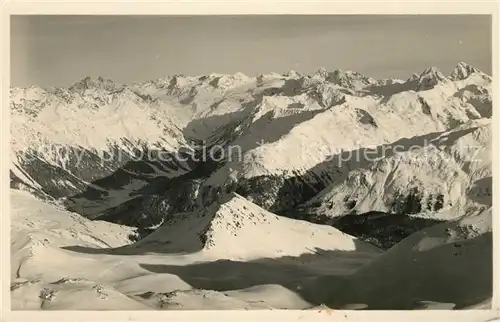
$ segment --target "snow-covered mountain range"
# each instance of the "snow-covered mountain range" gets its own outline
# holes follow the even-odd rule
[[[82,308],[193,308],[193,302],[204,308],[306,308],[325,303],[338,308],[361,302],[369,308],[388,308],[391,299],[378,299],[370,294],[359,298],[353,291],[339,298],[335,292],[347,284],[354,290],[362,283],[389,274],[384,265],[408,257],[418,239],[420,255],[430,244],[441,252],[454,251],[450,244],[464,239],[460,264],[472,270],[470,261],[488,256],[492,249],[477,249],[476,238],[482,243],[491,230],[492,182],[492,77],[462,62],[447,77],[433,66],[404,80],[387,79],[377,80],[356,72],[320,69],[313,76],[291,71],[283,75],[274,73],[252,77],[239,73],[232,75],[172,76],[137,84],[120,84],[104,78],[86,78],[67,88],[11,88],[11,192],[13,208],[13,303],[19,308],[77,309]],[[415,308],[414,297],[423,296],[422,300],[444,302],[449,294],[443,291],[435,299],[425,288],[414,287],[411,296],[399,293],[397,308]],[[449,299],[459,309],[490,299],[483,279],[471,299],[464,292]],[[86,307],[60,299],[53,300],[51,294],[78,291],[97,296]],[[458,231],[468,221],[483,228],[461,237],[429,237],[424,231]],[[220,260],[222,268],[257,267],[245,283],[237,276],[225,278],[216,274]],[[92,272],[102,261],[103,270],[121,261],[123,267],[105,277]],[[432,270],[444,269],[424,254],[414,257]],[[158,275],[168,275],[169,287],[160,287]],[[270,294],[289,300],[276,304]],[[52,264],[45,261],[48,255],[61,259]],[[35,297],[45,289],[50,300]],[[280,277],[276,269],[290,270]],[[58,279],[80,277],[54,284]],[[269,277],[260,267],[271,269]]]

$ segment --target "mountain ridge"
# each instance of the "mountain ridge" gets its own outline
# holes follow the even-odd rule
[[[169,208],[187,212],[195,204],[208,204],[221,189],[240,193],[267,209],[280,212],[287,208],[271,206],[277,204],[273,193],[292,188],[289,194],[297,196],[299,205],[334,181],[338,168],[324,161],[346,151],[397,142],[398,138],[416,136],[431,132],[443,132],[472,120],[491,116],[491,78],[461,61],[448,77],[432,66],[409,80],[378,81],[357,72],[320,69],[311,76],[293,72],[282,75],[273,73],[251,78],[239,72],[233,75],[215,74],[196,76],[175,75],[158,80],[123,86],[103,77],[93,78],[86,77],[58,95],[34,87],[28,91],[12,89],[14,163],[11,170],[15,185],[36,190],[79,203],[77,196],[92,187],[119,198],[105,207],[115,207],[118,200],[131,200],[137,197],[137,190],[147,189],[153,177],[180,177],[196,168],[196,162],[166,162],[148,159],[149,150],[154,150],[153,158],[163,151],[175,155],[179,149],[194,151],[199,148],[192,144],[197,141],[227,148],[233,146],[240,147],[241,153],[236,161],[223,159],[214,163],[213,172],[205,174],[193,205],[177,205],[171,199]],[[120,186],[109,188],[96,183],[119,175],[124,177]],[[92,168],[92,176],[71,165],[83,155],[83,164]],[[94,118],[100,130],[76,121],[84,115]],[[265,182],[269,193],[251,191],[260,181]],[[120,160],[101,160],[105,155],[122,156]],[[109,118],[116,131],[103,121]],[[134,118],[139,127],[130,127]],[[23,100],[22,96],[41,99]],[[134,153],[143,156],[134,160]],[[46,180],[48,175],[59,178]],[[31,109],[37,113],[22,112]],[[73,136],[58,134],[70,132]],[[35,128],[45,121],[44,127]],[[63,117],[54,124],[56,117]],[[57,104],[49,104],[52,98]],[[292,186],[285,182],[293,180]],[[56,124],[65,126],[58,129]]]
[[[293,71],[256,76],[212,74],[197,76],[174,75],[150,81],[124,85],[102,77],[86,77],[67,88],[44,89],[34,86],[27,89],[11,89],[11,257],[11,296],[14,309],[235,309],[316,309],[325,305],[337,309],[377,309],[468,308],[491,305],[491,260],[492,154],[492,78],[461,61],[448,77],[432,66],[404,80],[377,80],[353,71],[319,69],[313,76]],[[478,270],[481,276],[469,273]]]

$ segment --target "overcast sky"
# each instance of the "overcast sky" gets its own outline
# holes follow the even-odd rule
[[[143,81],[180,73],[187,75],[242,72],[251,76],[271,72],[283,73],[291,69],[301,72],[312,73],[321,67],[353,70],[378,78],[407,78],[414,72],[420,72],[428,66],[436,66],[447,75],[460,60],[491,74],[491,21],[489,16],[382,16],[201,16],[196,17],[166,16],[11,16],[11,86],[68,86],[87,76],[102,76],[123,83]]]

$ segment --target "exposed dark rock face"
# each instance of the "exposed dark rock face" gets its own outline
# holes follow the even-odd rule
[[[422,196],[421,192],[414,188],[409,191],[407,195],[396,196],[395,200],[393,204],[392,208],[395,213],[401,213],[414,214],[418,213],[422,211]]]
[[[300,173],[297,171],[292,171],[293,176],[285,175],[278,175],[260,176],[229,183],[221,187],[206,186],[202,186],[200,192],[201,204],[209,204],[216,200],[217,196],[222,194],[234,192],[250,200],[261,207],[274,213],[286,215],[287,212],[293,210],[296,206],[309,200],[329,184],[332,183],[333,177],[327,173],[323,173],[319,175],[314,173]]]
[[[399,194],[395,196],[391,210],[397,214],[415,214],[419,213],[423,211],[440,211],[443,207],[444,201],[444,197],[441,193],[435,196],[426,196],[424,199],[424,194],[416,188],[412,188],[405,194]]]
[[[359,238],[364,241],[371,243],[382,249],[389,249],[403,239],[417,231],[442,222],[442,221],[433,219],[414,217],[403,214],[394,214],[378,212],[371,212],[369,213],[343,216],[330,220],[331,225],[346,233]]]
[[[370,125],[376,128],[378,127],[373,117],[367,112],[361,109],[356,109],[356,111],[358,115],[358,121],[363,124]]]
[[[82,192],[69,197],[65,202],[66,207],[89,218],[103,220],[134,227],[148,231],[148,227],[159,225],[172,214],[191,211],[195,209],[202,208],[204,204],[198,194],[201,181],[214,171],[219,166],[218,162],[196,162],[190,159],[185,155],[174,154],[170,161],[147,160],[135,161],[130,161],[110,175],[95,181]],[[151,172],[152,166],[157,169],[163,169],[161,174]]]
[[[158,183],[155,190],[143,195],[138,195],[134,198],[115,207],[109,209],[100,214],[99,219],[125,225],[144,229],[161,224],[164,220],[168,220],[169,216],[177,213],[193,211],[197,207],[196,200],[196,194],[199,183],[193,180],[178,178]],[[153,189],[149,185],[147,189]]]
[[[330,225],[348,234],[356,237],[365,242],[370,243],[382,249],[387,250],[402,240],[415,232],[430,226],[443,222],[442,220],[418,217],[405,214],[386,213],[376,211],[360,214],[347,214],[334,218],[305,212],[296,209],[287,213],[289,217],[297,219],[306,220],[314,223]]]
[[[104,178],[109,177],[114,180],[112,185],[119,186],[129,182],[131,180],[123,180],[123,172],[131,172],[125,177],[132,177],[134,173],[138,173],[136,177],[140,177],[142,173],[146,179],[154,170],[149,163],[142,162],[139,158],[149,158],[154,159],[158,153],[168,153],[164,151],[151,151],[146,148],[132,146],[127,150],[114,144],[106,151],[97,152],[75,147],[52,146],[51,151],[55,157],[56,163],[47,161],[43,155],[34,150],[28,150],[17,157],[20,168],[42,187],[43,192],[55,198],[69,197],[82,192],[89,188],[89,183],[99,186],[105,182]],[[157,165],[166,172],[179,170],[179,166],[173,162],[169,162],[168,167]]]
[[[424,98],[420,97],[418,99],[421,105],[422,110],[424,114],[431,115],[431,110],[429,105],[425,100]]]
[[[22,180],[11,170],[9,171],[10,183],[10,187],[14,189],[26,191],[30,192],[32,194],[38,198],[42,200],[48,201],[52,201],[55,199],[54,198],[28,183],[27,183]]]

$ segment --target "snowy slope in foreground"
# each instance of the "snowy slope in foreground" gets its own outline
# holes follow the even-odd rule
[[[282,219],[234,195],[216,211],[208,210],[212,217],[193,219],[203,221],[209,219],[204,225],[195,225],[189,231],[185,220],[172,224],[173,230],[162,229],[135,245],[123,246],[129,244],[128,236],[133,232],[129,228],[104,222],[92,221],[36,199],[25,192],[11,190],[12,221],[11,248],[12,258],[11,292],[13,309],[133,310],[152,309],[260,309],[277,308],[300,309],[311,307],[322,302],[324,293],[318,294],[318,288],[323,284],[321,277],[335,276],[349,274],[379,255],[380,251],[330,227],[320,227],[308,223]],[[206,241],[210,246],[188,253],[171,253],[186,245],[195,242],[196,232],[207,224],[212,228],[205,232]],[[239,221],[239,236],[232,235]],[[219,260],[225,258],[245,258],[246,260]],[[230,213],[244,211],[234,216]]]
[[[259,216],[259,208],[234,196],[224,203],[214,217],[224,218],[229,211],[246,208],[255,211],[253,219],[267,218],[268,222],[242,221],[242,231],[249,222],[256,222],[256,228],[249,228],[256,246],[238,240],[225,225],[212,225],[213,229],[207,232],[206,241],[229,242],[189,254],[170,253],[179,249],[168,249],[168,240],[179,247],[183,236],[194,235],[199,227],[194,226],[194,232],[184,231],[184,235],[177,235],[177,241],[169,240],[161,231],[136,245],[111,248],[129,243],[127,237],[131,231],[124,227],[107,223],[90,221],[37,200],[25,192],[12,190],[12,261],[11,292],[13,309],[78,310],[147,310],[158,309],[175,310],[198,309],[305,309],[317,307],[322,303],[334,308],[354,309],[359,308],[419,309],[446,308],[482,308],[491,302],[492,268],[491,209],[474,216],[431,227],[409,237],[387,252],[382,254],[370,247],[353,250],[353,239],[328,228],[324,229],[334,234],[327,240],[323,240],[321,230],[315,229],[319,237],[309,235],[307,226],[293,225],[294,221],[276,222],[271,213]],[[261,255],[273,255],[281,247],[283,256],[250,260],[216,260],[227,255]],[[292,231],[294,241],[290,240],[290,234],[279,235],[262,228],[267,225],[275,229],[278,223]],[[314,247],[314,251],[296,257],[285,255],[305,249],[304,245]],[[266,240],[274,242],[269,252],[261,246]],[[173,227],[181,228],[184,220],[180,219]],[[212,218],[213,223],[222,223]]]
[[[454,221],[427,228],[410,236],[371,263],[363,267],[351,276],[346,284],[341,287],[346,291],[343,298],[338,302],[332,295],[332,305],[337,306],[343,301],[349,303],[364,303],[371,309],[409,309],[417,307],[423,302],[428,301],[443,303],[452,303],[455,309],[459,309],[475,306],[491,300],[493,280],[492,276],[493,272],[492,210],[490,208],[479,213]]]

